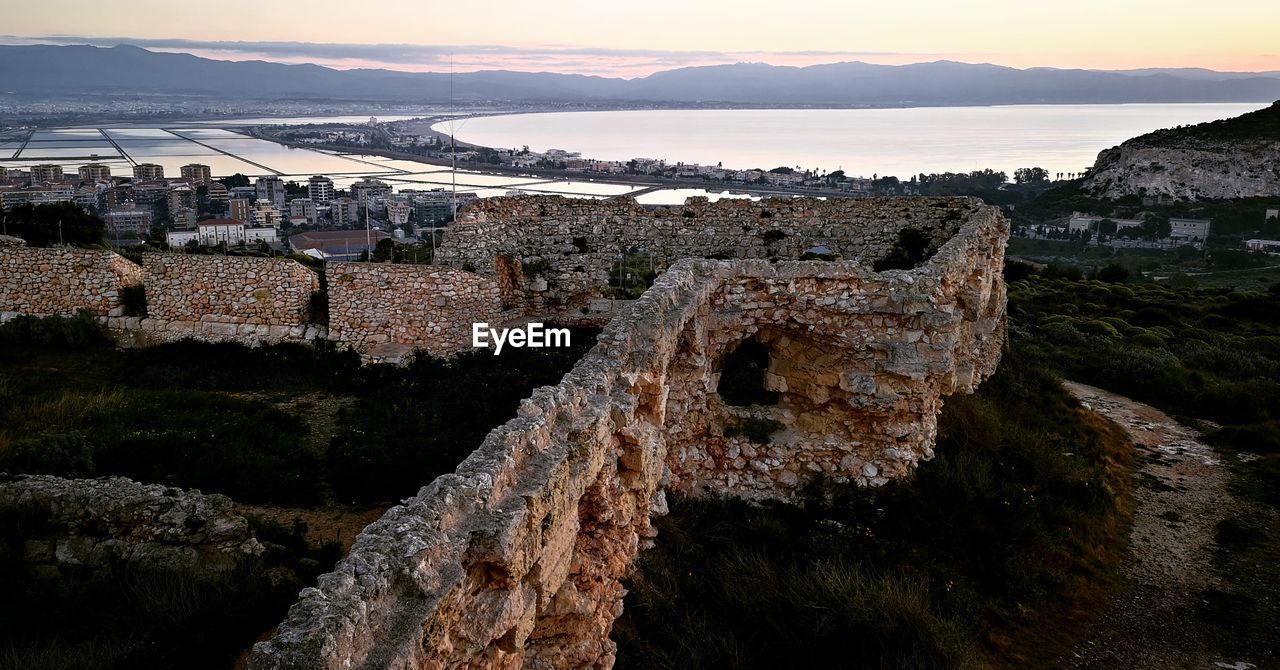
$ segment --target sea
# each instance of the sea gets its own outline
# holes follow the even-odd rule
[[[1011,177],[1018,167],[1043,167],[1053,177],[1082,172],[1093,164],[1100,151],[1152,130],[1228,118],[1266,107],[1269,103],[1215,104],[1102,104],[941,107],[874,109],[667,110],[537,113],[491,116],[441,122],[434,129],[454,133],[459,141],[500,148],[561,149],[596,159],[624,161],[636,158],[664,159],[669,163],[697,163],[741,170],[786,167],[829,172],[842,169],[849,176],[893,176],[992,169],[1006,172]]]

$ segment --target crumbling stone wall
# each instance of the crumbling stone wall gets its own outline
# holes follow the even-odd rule
[[[434,355],[447,356],[471,346],[472,322],[488,322],[494,327],[524,315],[508,290],[493,278],[442,266],[330,262],[326,266],[329,307],[330,339],[366,352],[382,344],[401,344],[420,348]]]
[[[113,252],[58,248],[29,248],[19,241],[0,245],[0,311],[39,315],[68,315],[83,309],[105,317],[122,315],[121,293],[124,287],[141,284],[143,272],[140,267]]]
[[[203,495],[198,491],[142,484],[120,477],[97,479],[68,479],[44,475],[0,475],[0,513],[21,515],[24,531],[31,531],[21,548],[25,565],[35,570],[56,569],[63,566],[106,567],[116,560],[158,569],[193,569],[211,571],[231,569],[242,559],[260,555],[264,550],[244,518],[233,511],[233,502],[223,495]]]
[[[942,395],[970,391],[996,368],[1005,335],[1005,296],[1001,274],[1007,225],[996,209],[961,200],[966,215],[952,236],[936,228],[935,254],[916,268],[875,272],[856,260],[837,263],[685,260],[675,264],[605,329],[598,344],[557,386],[538,389],[519,408],[517,417],[492,432],[454,473],[439,478],[361,532],[349,556],[303,593],[271,640],[255,645],[249,666],[257,670],[293,668],[609,668],[616,652],[608,634],[622,607],[622,580],[640,548],[653,536],[649,516],[665,512],[665,488],[784,499],[815,474],[874,484],[905,474],[919,460],[931,456]],[[729,409],[716,396],[723,357],[740,342],[753,337],[770,347],[768,384],[780,393],[778,406]],[[766,413],[785,427],[781,434],[759,442],[724,438],[724,423],[739,419],[735,412]]]
[[[187,255],[181,254],[148,254],[145,258],[145,286],[148,316],[176,324],[190,324],[189,330],[198,330],[201,323],[222,325],[211,330],[216,334],[235,335],[239,325],[290,327],[306,325],[311,294],[320,289],[319,276],[294,260],[267,258]]]
[[[925,239],[949,239],[980,203],[965,198],[879,198],[851,199],[775,198],[754,202],[743,199],[723,199],[713,203],[702,197],[689,198],[684,205],[649,207],[625,197],[599,201],[549,196],[489,198],[470,205],[450,229],[436,255],[437,262],[494,276],[503,264],[515,261],[523,268],[523,286],[538,307],[577,306],[609,284],[610,271],[623,253],[648,255],[659,272],[682,258],[799,259],[814,248],[824,248],[839,259],[859,260],[869,266],[888,255],[898,242],[899,231],[909,227],[919,231]]]

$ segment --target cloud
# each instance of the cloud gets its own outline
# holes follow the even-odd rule
[[[786,65],[805,65],[847,59],[931,59],[943,57],[985,56],[989,54],[974,54],[860,51],[734,51],[641,49],[555,45],[522,46],[490,45],[363,44],[280,41],[241,41],[45,35],[41,36],[1,36],[0,41],[12,44],[83,44],[106,47],[127,44],[153,50],[176,51],[229,60],[261,59],[293,63],[312,63],[342,68],[371,67],[417,71],[442,71],[452,66],[462,70],[485,69],[538,70],[618,75],[646,74],[664,68],[747,61],[760,61]]]

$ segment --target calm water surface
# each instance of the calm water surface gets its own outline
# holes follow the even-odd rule
[[[486,117],[436,124],[435,129],[448,133],[451,123],[459,140],[494,147],[529,147],[536,152],[554,148],[580,152],[587,157],[614,161],[645,157],[742,169],[784,166],[844,171],[852,176],[895,175],[902,177],[923,172],[967,171],[990,168],[1012,173],[1016,168],[1038,166],[1053,172],[1079,172],[1092,165],[1098,152],[1132,137],[1161,128],[1226,118],[1265,107],[1263,103],[1221,104],[1054,105],[848,110],[678,110],[548,113]]]

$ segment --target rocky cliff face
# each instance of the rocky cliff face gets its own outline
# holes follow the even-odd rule
[[[1267,108],[1231,119],[1155,132],[1129,140],[1121,145],[1101,152],[1084,188],[1097,197],[1116,198],[1131,195],[1166,196],[1185,199],[1254,197],[1280,195],[1280,101]]]

